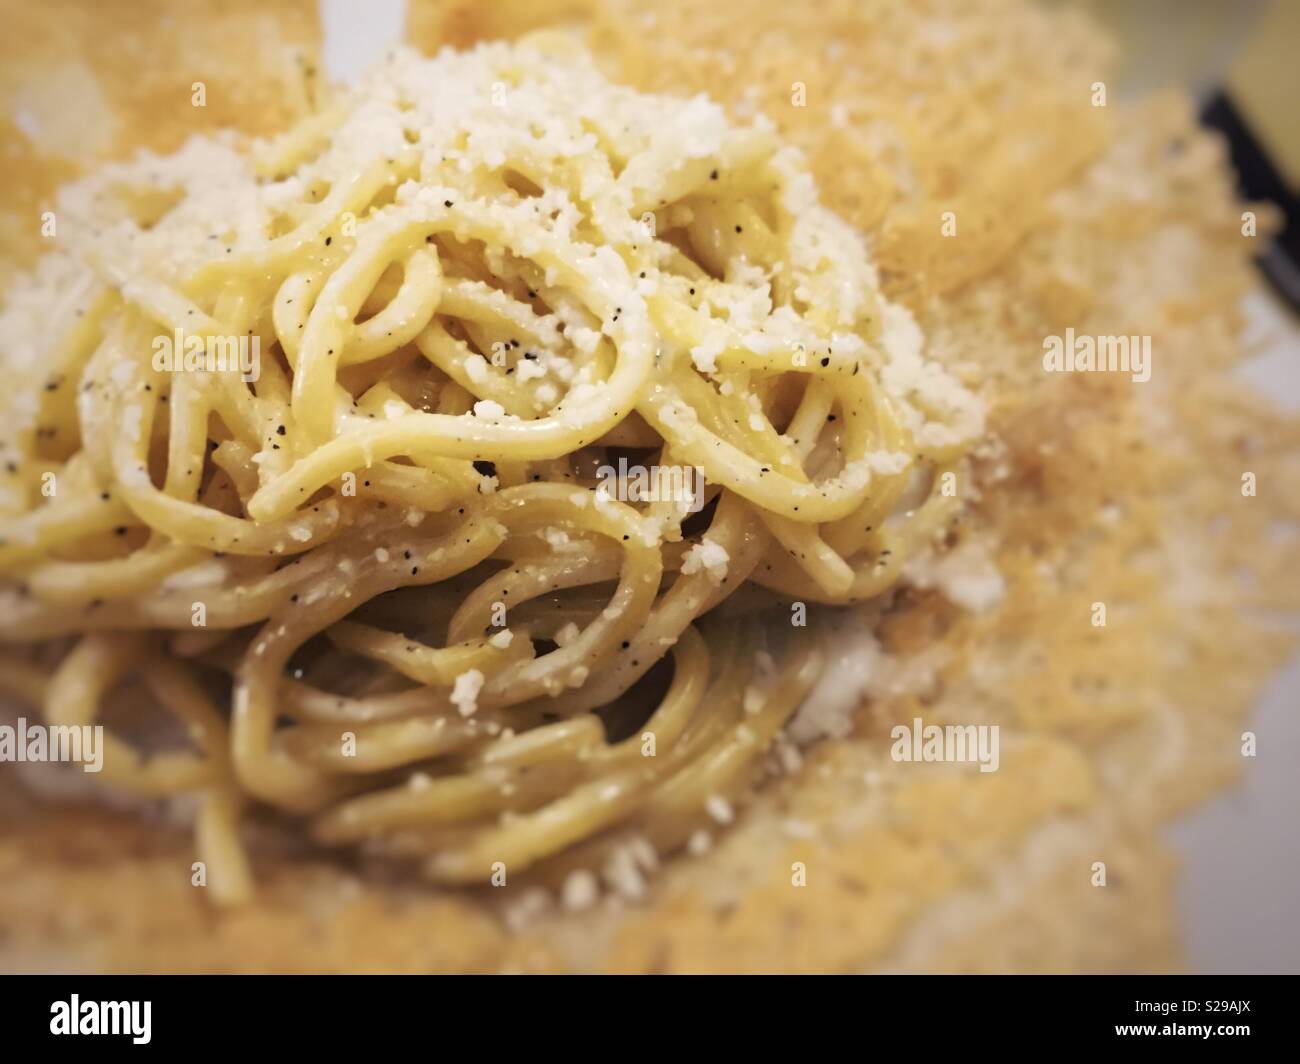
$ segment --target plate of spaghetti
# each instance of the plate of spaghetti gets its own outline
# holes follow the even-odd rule
[[[1238,772],[1248,696],[1291,644],[1254,616],[1294,606],[1293,546],[1267,529],[1294,516],[1295,420],[1262,410],[1230,376],[1237,296],[1253,284],[1222,159],[1177,100],[1105,108],[1074,83],[1109,55],[1105,35],[1081,19],[1006,0],[1010,32],[978,60],[992,14],[953,0],[886,12],[858,56],[835,44],[878,17],[849,4],[797,28],[772,4],[740,18],[737,3],[677,26],[675,0],[642,14],[595,0],[575,5],[409,3],[404,40],[346,86],[323,76],[314,4],[239,5],[206,15],[207,64],[136,87],[90,56],[96,16],[60,28],[24,14],[29,60],[6,88],[22,217],[6,245],[0,474],[0,687],[8,707],[0,867],[14,888],[0,916],[7,967],[41,968],[50,952],[90,968],[176,970],[1153,970],[1178,963],[1174,918],[1135,938],[1131,929],[1172,887],[1160,825]],[[1043,356],[1077,337],[1147,353],[1142,375],[1083,353],[1063,369]],[[89,954],[29,913],[66,906],[98,930]],[[51,100],[88,83],[91,114],[61,116]],[[1243,627],[1212,648],[1211,601]],[[165,44],[166,27],[117,25],[115,35]],[[1022,952],[1002,930],[1013,919],[1029,930]],[[69,57],[54,80],[41,47]],[[128,890],[127,917],[102,909]]]

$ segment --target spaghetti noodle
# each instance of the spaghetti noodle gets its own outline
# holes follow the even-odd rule
[[[882,299],[860,238],[818,204],[802,160],[762,122],[737,128],[710,102],[643,95],[605,82],[565,38],[541,36],[427,60],[403,52],[274,143],[196,140],[174,157],[118,164],[64,192],[57,249],[13,293],[3,321],[9,366],[30,380],[5,399],[0,636],[7,644],[46,644],[57,663],[47,683],[12,651],[0,658],[0,686],[64,725],[99,721],[115,691],[140,691],[184,724],[185,745],[146,754],[120,735],[105,750],[103,782],[139,796],[201,795],[197,839],[217,899],[238,902],[252,887],[237,825],[251,807],[303,817],[316,840],[415,863],[441,883],[485,883],[499,868],[552,875],[606,858],[619,840],[646,838],[658,853],[681,845],[715,802],[742,794],[818,674],[818,651],[797,626],[777,634],[752,618],[758,605],[860,602],[888,591],[905,560],[950,521],[958,502],[938,486],[981,430],[981,404],[923,354],[911,317]],[[621,458],[654,469],[699,469],[703,497],[636,497],[603,474]]]

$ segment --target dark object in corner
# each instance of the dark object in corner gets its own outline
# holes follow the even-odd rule
[[[1268,200],[1275,204],[1285,215],[1285,228],[1267,246],[1256,260],[1272,284],[1294,310],[1300,311],[1300,202],[1271,163],[1264,147],[1256,138],[1227,95],[1220,91],[1210,97],[1202,109],[1201,122],[1221,132],[1227,139],[1241,194],[1251,201]]]

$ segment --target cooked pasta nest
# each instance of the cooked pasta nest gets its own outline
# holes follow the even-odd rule
[[[980,401],[922,354],[922,337],[907,312],[883,299],[862,239],[818,202],[802,157],[762,122],[735,127],[712,102],[647,95],[610,84],[564,39],[541,36],[423,60],[403,51],[278,140],[195,139],[175,156],[115,164],[63,192],[56,250],[16,286],[2,324],[31,384],[7,395],[0,630],[7,644],[39,644],[48,678],[26,650],[6,651],[2,681],[60,725],[113,720],[101,781],[143,797],[199,795],[198,840],[216,898],[238,902],[252,889],[237,826],[252,808],[303,817],[314,839],[417,865],[437,881],[486,884],[496,869],[560,871],[602,859],[617,839],[647,840],[656,855],[679,847],[719,803],[742,800],[819,673],[819,652],[790,605],[862,603],[890,592],[904,563],[957,519],[962,458],[983,427]],[[636,500],[607,472],[634,468],[700,470],[702,495]],[[188,340],[260,353],[254,373],[159,357]],[[184,725],[168,742],[158,711]]]

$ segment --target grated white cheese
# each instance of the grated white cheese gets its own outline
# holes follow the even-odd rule
[[[563,906],[568,912],[583,912],[594,906],[599,897],[599,882],[594,874],[584,869],[575,869],[565,878],[561,890],[561,898]]]
[[[713,841],[712,835],[706,829],[697,829],[690,836],[687,842],[687,850],[693,856],[701,856],[708,852],[712,849]]]
[[[504,417],[505,413],[505,409],[497,402],[490,400],[480,400],[474,404],[474,412],[475,416],[491,420],[498,420]]]
[[[730,824],[734,819],[734,811],[730,802],[724,797],[717,795],[712,795],[706,801],[705,808],[710,817],[718,823],[722,825]]]
[[[691,575],[703,571],[713,583],[719,584],[726,578],[729,560],[729,556],[725,548],[706,537],[688,549],[682,559],[681,572],[685,575]]]
[[[795,743],[805,744],[822,737],[843,738],[851,732],[853,714],[860,707],[880,669],[881,649],[873,633],[879,618],[879,607],[861,607],[840,613],[828,628],[824,644],[825,664],[816,684],[787,726],[787,733]]]
[[[936,588],[952,603],[976,614],[986,612],[1000,603],[1005,593],[1005,582],[986,547],[978,541],[969,541],[944,554],[928,551],[909,560],[902,569],[903,578],[919,588]]]
[[[463,717],[470,717],[478,711],[477,698],[484,684],[485,680],[483,673],[476,669],[471,669],[456,676],[450,698],[452,703]]]

